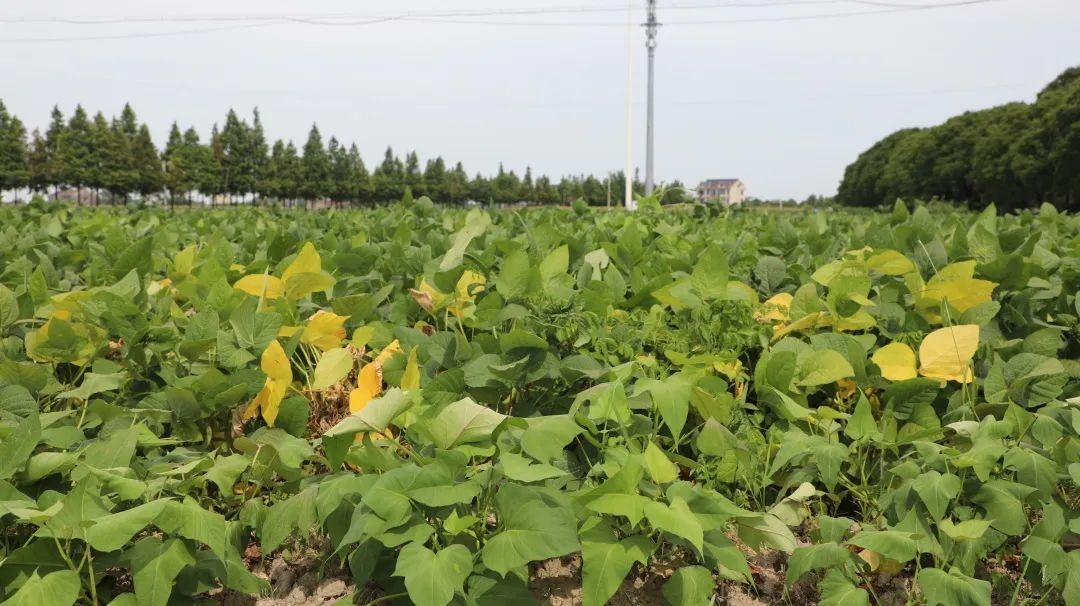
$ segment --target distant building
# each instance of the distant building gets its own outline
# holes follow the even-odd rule
[[[733,205],[742,203],[745,199],[746,195],[746,188],[744,183],[738,179],[711,179],[702,182],[697,189],[697,194],[700,201],[719,201],[726,205]]]

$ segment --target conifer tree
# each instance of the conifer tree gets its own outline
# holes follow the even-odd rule
[[[25,127],[17,117],[9,113],[4,105],[0,101],[0,200],[2,200],[2,192],[6,189],[15,190],[26,186],[28,182],[26,135]]]
[[[67,128],[67,124],[63,115],[58,106],[54,106],[51,112],[50,123],[46,131],[44,142],[47,160],[44,173],[47,184],[53,186],[53,198],[57,197],[60,186],[65,184],[64,178],[66,173],[63,164],[63,159],[61,151],[63,136]]]
[[[142,123],[139,128],[132,145],[132,166],[133,172],[136,177],[136,189],[144,200],[149,196],[160,191],[164,185],[164,177],[161,160],[154,144],[148,126]]]
[[[49,175],[49,157],[45,139],[36,128],[32,133],[29,146],[27,163],[28,173],[28,185],[31,191],[39,193],[46,191],[51,182]]]
[[[60,137],[58,154],[61,168],[61,181],[76,188],[77,200],[82,201],[82,190],[93,178],[95,155],[93,148],[93,135],[91,123],[84,109],[79,104]]]
[[[351,194],[350,199],[354,205],[369,205],[373,203],[373,198],[374,190],[371,178],[355,143],[350,146],[348,153],[351,169]]]
[[[328,195],[330,187],[330,162],[326,150],[323,145],[322,138],[317,126],[313,124],[303,150],[303,156],[301,162],[301,172],[302,176],[299,186],[299,194],[305,199],[311,201],[323,198]]]

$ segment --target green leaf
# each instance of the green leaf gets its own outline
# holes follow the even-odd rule
[[[128,552],[137,601],[140,606],[165,606],[173,590],[174,581],[183,569],[196,563],[196,559],[190,547],[182,539],[169,539],[163,542],[155,537],[146,537],[134,545]]]
[[[500,271],[495,281],[495,286],[498,292],[508,301],[528,294],[533,270],[529,256],[524,250],[516,250],[503,258]]]
[[[127,377],[127,372],[122,372],[107,374],[101,374],[89,372],[84,375],[82,383],[75,389],[69,390],[59,394],[59,397],[66,398],[75,398],[86,400],[92,396],[102,392],[115,390],[120,388]]]
[[[766,546],[789,553],[795,549],[796,541],[792,531],[780,520],[776,516],[768,514],[761,514],[752,516],[740,517],[736,519],[739,538],[755,551],[760,551],[762,546]]]
[[[63,570],[40,576],[35,570],[11,597],[1,603],[0,606],[71,606],[78,599],[81,587],[80,577],[74,572],[69,570]]]
[[[469,397],[445,406],[435,417],[425,421],[424,426],[436,446],[442,449],[449,449],[462,444],[486,441],[506,416],[487,407],[478,404]]]
[[[608,603],[626,577],[635,562],[646,564],[656,545],[646,536],[636,535],[617,541],[611,529],[604,524],[599,524],[582,534],[582,602],[584,606],[601,606]]]
[[[962,482],[958,476],[950,473],[942,474],[934,469],[922,474],[911,482],[911,486],[925,505],[935,521],[940,521],[945,515],[951,502],[959,495],[962,487]]]
[[[954,570],[949,572],[935,568],[923,568],[918,572],[917,581],[928,606],[991,606],[991,584],[987,581],[979,580],[968,577]]]
[[[121,512],[114,513],[98,519],[86,531],[86,541],[95,549],[105,552],[119,550],[131,541],[134,536],[156,520],[163,510],[168,501],[164,499],[158,499]]]
[[[275,339],[283,321],[281,315],[276,313],[257,311],[258,305],[258,299],[254,297],[248,297],[234,310],[229,319],[236,336],[236,340],[240,347],[256,353],[262,352]]]
[[[720,299],[726,295],[729,278],[729,269],[727,256],[722,247],[717,244],[712,244],[701,253],[691,272],[691,284],[699,297],[706,301]]]
[[[678,478],[679,473],[679,469],[668,457],[662,450],[650,441],[644,453],[644,460],[646,469],[652,481],[657,484],[666,484],[672,482]]]
[[[563,503],[551,495],[532,488],[506,483],[495,496],[495,505],[501,530],[490,538],[483,548],[482,557],[484,565],[503,576],[512,569],[531,562],[565,555],[580,549],[575,516],[567,503]]]
[[[857,586],[840,571],[833,569],[828,571],[819,584],[820,598],[819,606],[870,606],[868,591]]]
[[[28,416],[24,418],[11,430],[0,444],[0,480],[11,478],[27,461],[40,440],[41,434],[41,426],[37,409],[33,408]]]
[[[577,436],[584,430],[568,415],[551,415],[528,419],[529,425],[521,437],[521,446],[523,451],[542,463],[551,463],[553,459],[562,458],[564,448]]]
[[[678,569],[663,586],[662,591],[666,603],[675,606],[706,606],[712,603],[714,591],[716,586],[710,571],[702,566],[685,566]]]
[[[851,551],[837,543],[830,542],[796,548],[788,559],[785,583],[789,587],[810,571],[820,569],[845,568],[853,562],[853,555]]]
[[[489,214],[479,209],[472,209],[465,218],[465,224],[455,235],[451,246],[444,255],[439,266],[439,271],[447,271],[461,265],[465,251],[472,240],[482,235],[491,224],[491,218]]]
[[[396,417],[413,405],[415,398],[412,392],[404,392],[397,388],[391,388],[381,397],[372,399],[360,412],[350,415],[330,429],[325,432],[324,436],[332,437],[372,432],[379,433],[383,432]]]
[[[972,541],[980,539],[990,527],[991,523],[987,520],[977,519],[967,520],[956,524],[950,519],[943,519],[938,522],[938,528],[948,536],[955,541]]]
[[[699,520],[691,511],[683,499],[677,497],[672,499],[670,504],[653,501],[646,504],[644,510],[645,517],[654,528],[686,540],[700,553],[703,548],[703,529]]]
[[[917,553],[916,542],[910,533],[897,531],[883,531],[867,530],[858,533],[846,542],[848,544],[855,545],[875,552],[889,559],[902,563],[914,559]]]
[[[322,354],[316,366],[311,387],[316,390],[322,390],[338,383],[349,374],[354,364],[354,359],[351,353],[345,348],[337,348],[326,351]]]
[[[799,357],[799,374],[800,378],[797,383],[802,386],[813,387],[833,383],[842,379],[854,376],[855,372],[848,360],[841,354],[835,350],[827,349],[825,350],[809,350]]]
[[[403,577],[410,599],[418,606],[444,606],[452,600],[456,592],[462,589],[465,581],[472,571],[472,555],[468,548],[459,544],[449,546],[436,553],[418,543],[409,543],[398,554],[394,576]]]
[[[979,486],[978,492],[970,499],[983,508],[993,528],[1007,535],[1018,536],[1025,534],[1029,520],[1022,501],[1014,494],[1014,490],[1021,489],[1029,493],[1034,490],[1025,486],[1000,480],[993,480]]]
[[[18,320],[20,315],[17,301],[12,291],[4,285],[0,283],[0,330],[5,329]]]

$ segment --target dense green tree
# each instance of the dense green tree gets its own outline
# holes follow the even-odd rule
[[[351,185],[350,183],[351,194],[350,199],[354,205],[369,205],[373,204],[374,189],[371,177],[363,161],[359,151],[356,145],[352,144],[348,151],[348,157],[351,170]]]
[[[415,196],[420,196],[426,194],[425,182],[420,167],[419,159],[415,151],[407,153],[404,165],[403,184],[405,189],[408,189]]]
[[[841,204],[864,206],[888,204],[901,197],[948,199],[981,208],[993,203],[1002,211],[1035,206],[1048,201],[1062,209],[1080,209],[1080,68],[1071,68],[1040,92],[1034,104],[1014,103],[960,115],[929,129],[908,129],[896,132],[875,144],[847,168],[836,199]]]
[[[135,137],[132,148],[133,171],[136,176],[136,189],[144,199],[149,196],[160,191],[164,185],[164,176],[161,159],[154,144],[148,126],[142,123]]]
[[[449,177],[444,160],[439,157],[427,161],[423,175],[423,182],[425,186],[424,194],[435,200],[443,200],[448,197],[449,185]]]
[[[391,147],[387,147],[382,163],[375,170],[373,176],[374,189],[376,201],[381,202],[386,202],[400,200],[404,194],[405,185],[404,178],[404,167],[400,160],[395,156]]]
[[[49,170],[49,155],[45,139],[36,128],[31,135],[27,158],[28,180],[28,185],[32,192],[45,192],[52,183]]]
[[[62,171],[60,181],[76,188],[77,199],[82,200],[82,190],[93,180],[96,164],[92,125],[84,109],[79,105],[75,110],[66,127],[60,136],[58,155],[60,166]]]
[[[0,192],[6,189],[17,189],[25,187],[28,183],[29,177],[27,163],[26,131],[22,122],[15,116],[9,113],[4,105],[0,101]]]
[[[301,176],[298,193],[306,200],[318,200],[324,198],[329,194],[331,186],[330,179],[331,169],[330,160],[323,145],[322,138],[317,126],[313,124],[303,149],[303,155],[301,161]]]
[[[47,161],[44,174],[48,184],[53,186],[55,199],[60,187],[67,184],[64,180],[65,173],[61,151],[63,136],[67,128],[67,122],[58,106],[54,106],[51,112],[49,125],[44,138]]]
[[[348,150],[332,136],[327,143],[327,155],[330,166],[327,194],[335,205],[341,205],[352,200],[354,192],[353,173],[354,168]]]

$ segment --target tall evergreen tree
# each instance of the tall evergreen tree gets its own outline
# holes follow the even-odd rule
[[[404,168],[399,159],[395,156],[391,147],[387,147],[382,163],[376,168],[373,177],[375,197],[378,202],[384,202],[400,200],[404,194],[405,185],[404,176]]]
[[[444,201],[448,196],[448,192],[450,188],[449,177],[444,160],[440,156],[427,161],[423,175],[423,180],[425,187],[424,194],[438,202]]]
[[[351,169],[351,201],[356,205],[369,205],[373,203],[374,188],[371,178],[355,143],[350,146],[348,153]]]
[[[28,153],[28,185],[32,192],[45,192],[51,183],[49,172],[49,155],[45,139],[37,129],[32,132]]]
[[[330,190],[330,161],[322,142],[322,138],[317,126],[313,124],[303,149],[303,156],[301,162],[301,172],[302,176],[299,186],[299,194],[306,200],[316,200],[326,197]]]
[[[9,113],[4,105],[0,101],[0,192],[6,189],[14,190],[24,187],[28,184],[27,151],[25,127],[17,117]]]
[[[261,189],[261,185],[269,160],[269,148],[261,121],[261,117],[257,106],[253,111],[253,120],[251,128],[247,132],[247,144],[245,167],[250,173],[248,179],[251,184],[250,192],[259,193]]]
[[[142,123],[139,128],[132,146],[133,171],[136,176],[136,189],[144,200],[149,196],[160,191],[164,185],[164,177],[161,159],[153,142],[148,126]]]
[[[335,204],[342,204],[351,200],[353,193],[353,170],[352,161],[346,148],[340,144],[336,138],[332,137],[328,140],[327,153],[330,169],[327,194]]]
[[[47,160],[45,167],[44,177],[48,185],[52,185],[55,199],[61,185],[65,185],[64,178],[66,172],[63,163],[63,157],[61,151],[64,135],[67,128],[67,124],[63,115],[57,105],[51,111],[50,122],[46,132],[44,141]]]
[[[407,153],[404,168],[404,187],[411,191],[414,196],[420,196],[426,194],[425,182],[420,167],[419,158],[415,151]]]
[[[93,135],[91,123],[84,109],[79,104],[60,137],[58,153],[62,171],[61,182],[75,187],[78,200],[82,201],[82,190],[92,180],[95,169],[95,153],[93,147]]]

